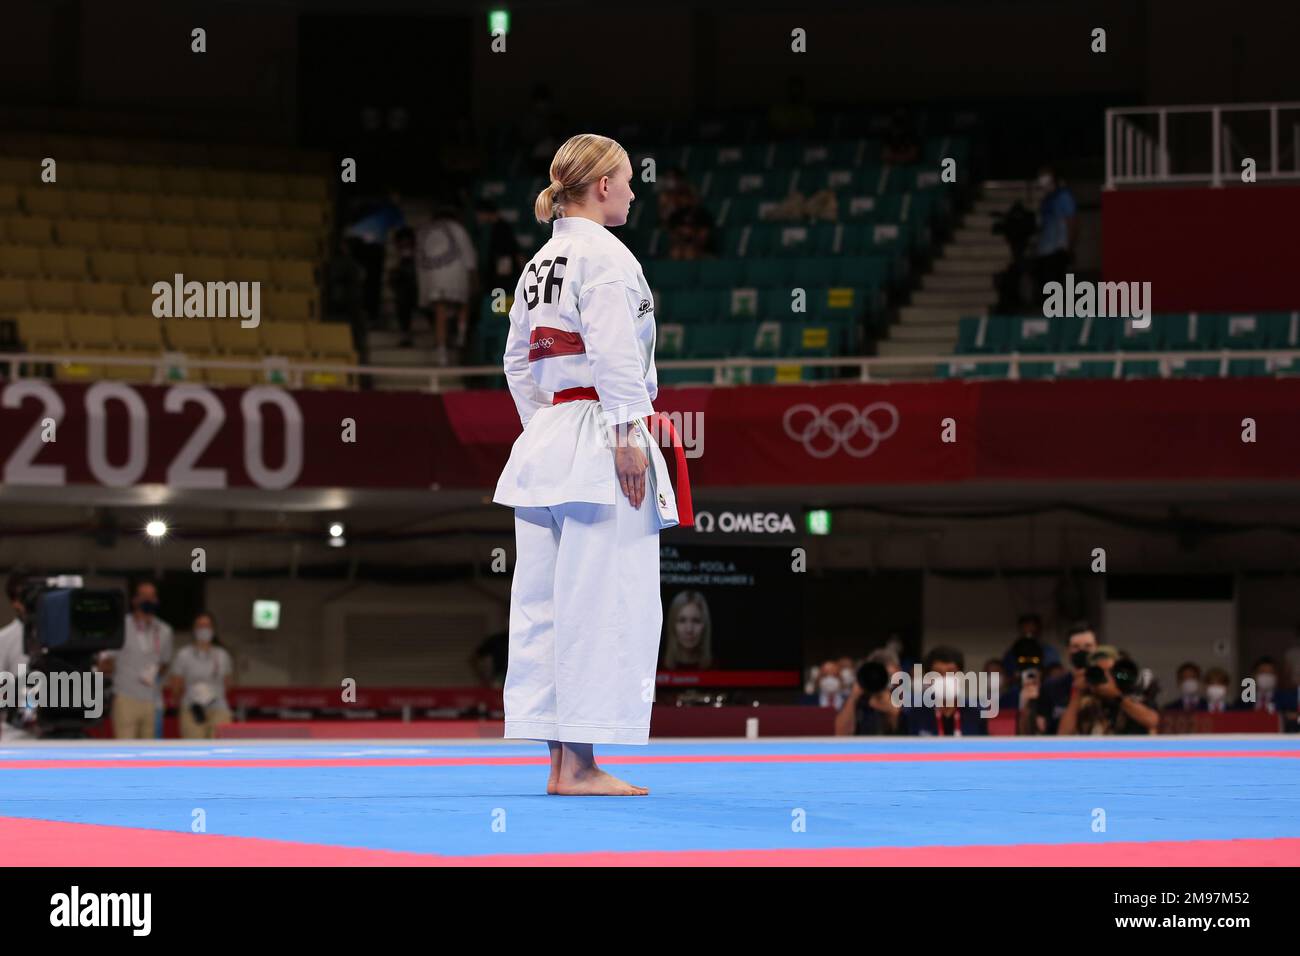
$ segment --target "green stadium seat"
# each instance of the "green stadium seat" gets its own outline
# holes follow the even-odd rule
[[[736,347],[739,342],[740,327],[734,324],[718,322],[704,322],[689,327],[686,331],[686,357],[694,359],[708,359],[728,357],[736,353]]]
[[[1011,319],[998,316],[980,316],[978,317],[962,317],[959,321],[956,351],[959,354],[1000,354],[1010,351]]]
[[[711,288],[732,288],[746,285],[743,279],[744,261],[736,259],[714,259],[698,261],[699,270],[698,281],[701,286]]]
[[[760,288],[774,286],[790,287],[798,276],[797,267],[803,259],[778,258],[763,258],[756,257],[741,260],[741,280],[738,285]]]
[[[1038,317],[1012,319],[1009,340],[1011,351],[1023,353],[1044,352],[1058,352],[1059,326],[1051,319]]]
[[[1187,351],[1217,348],[1217,342],[1214,337],[1215,323],[1212,318],[1203,317],[1197,313],[1158,315],[1153,317],[1153,324],[1157,332],[1157,339],[1164,349],[1172,351]]]

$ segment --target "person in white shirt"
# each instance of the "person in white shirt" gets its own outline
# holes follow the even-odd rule
[[[231,722],[231,715],[227,695],[233,672],[231,657],[225,648],[216,644],[215,620],[211,614],[205,611],[195,617],[192,627],[194,642],[178,650],[172,665],[170,688],[178,703],[181,737],[189,739],[215,739],[217,727]]]
[[[25,577],[20,574],[9,575],[6,584],[6,597],[15,616],[13,620],[0,629],[0,672],[10,674],[19,688],[23,687],[29,661],[24,644],[24,628],[25,610],[21,601],[21,590]],[[10,723],[6,712],[0,711],[0,739],[9,742],[20,739],[29,739],[32,735],[18,725]]]
[[[432,221],[420,226],[415,232],[415,262],[419,307],[431,310],[437,350],[437,362],[444,365],[448,360],[448,325],[454,321],[456,327],[455,347],[465,347],[469,317],[469,304],[477,284],[478,259],[473,241],[465,227],[450,210],[440,207]]]
[[[159,609],[156,584],[148,580],[140,580],[134,587],[131,600],[132,612],[126,616],[122,649],[100,653],[99,668],[113,677],[114,698],[112,716],[115,736],[119,739],[151,739],[157,736],[156,721],[163,704],[161,690],[173,650],[173,633],[169,625],[156,616]]]
[[[661,528],[692,524],[688,477],[678,435],[651,404],[657,393],[653,296],[635,256],[608,230],[627,221],[633,173],[627,152],[613,139],[582,133],[563,143],[550,165],[551,184],[535,200],[535,217],[544,224],[557,215],[552,236],[528,263],[516,287],[504,357],[505,374],[523,426],[496,487],[493,501],[515,508],[516,562],[512,583],[507,674],[504,689],[505,737],[546,740],[552,760],[547,792],[564,795],[645,795],[649,791],[616,778],[596,766],[593,744],[647,744],[662,623],[658,534]],[[667,433],[676,452],[678,486],[675,494],[658,441]]]

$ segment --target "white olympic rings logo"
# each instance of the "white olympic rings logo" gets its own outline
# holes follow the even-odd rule
[[[864,458],[872,454],[880,443],[894,434],[901,420],[898,411],[892,404],[881,401],[868,405],[860,410],[851,403],[843,402],[832,405],[823,412],[814,405],[805,403],[790,407],[785,413],[783,423],[786,434],[792,439],[801,442],[809,455],[821,459],[827,458],[842,449],[855,458]],[[819,449],[813,441],[824,432],[832,442],[828,448]],[[853,441],[860,431],[871,442],[862,447],[854,446]],[[805,414],[810,417],[800,430],[793,426],[795,416]],[[878,425],[872,416],[878,412],[889,423],[884,427]]]
[[[537,349],[549,349],[555,344],[555,337],[543,337],[532,343],[532,348]]]

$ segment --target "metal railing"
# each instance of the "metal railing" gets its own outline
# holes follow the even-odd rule
[[[856,376],[834,380],[863,382],[934,381],[939,367],[947,367],[954,376],[959,369],[1006,366],[1008,379],[1019,379],[1023,364],[1071,368],[1082,363],[1114,362],[1113,378],[1124,378],[1124,363],[1157,362],[1160,377],[1168,377],[1186,361],[1218,361],[1218,375],[1227,375],[1231,360],[1264,360],[1268,375],[1280,371],[1300,373],[1300,349],[1270,350],[1224,349],[1216,350],[1040,353],[956,354],[822,358],[735,358],[656,361],[657,370],[712,370],[713,385],[721,387],[747,383],[747,372],[764,368],[816,368],[856,370]],[[240,370],[254,372],[255,384],[300,388],[355,386],[363,375],[391,382],[410,382],[410,389],[435,393],[463,387],[467,379],[498,379],[503,376],[502,366],[416,367],[269,362],[262,360],[195,359],[178,366],[173,360],[134,356],[19,353],[0,353],[0,366],[7,380],[48,378],[47,368],[90,367],[149,368],[149,377],[118,379],[140,383],[222,385],[175,374],[177,370]],[[875,374],[887,369],[904,369],[903,374],[877,378]],[[88,381],[116,377],[85,374],[74,379]],[[778,380],[769,384],[809,384],[803,380],[784,382]],[[916,367],[926,367],[930,374],[915,374]]]
[[[1239,161],[1249,156],[1242,133],[1227,125],[1228,118],[1253,114],[1268,120],[1266,155],[1255,155],[1257,181],[1300,180],[1300,102],[1276,102],[1270,103],[1108,108],[1105,114],[1105,189],[1121,186],[1179,183],[1207,183],[1216,187],[1241,175]],[[1171,145],[1170,117],[1202,114],[1208,123],[1209,168],[1172,172],[1170,160],[1171,148],[1186,156],[1190,149]]]

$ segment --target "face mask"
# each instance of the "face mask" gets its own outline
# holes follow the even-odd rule
[[[840,679],[832,675],[828,675],[821,678],[819,682],[819,689],[823,694],[832,695],[839,693],[841,689]]]
[[[1037,183],[1040,188],[1044,190],[1051,190],[1053,182],[1052,177],[1048,174],[1043,174],[1038,177]]]
[[[1188,679],[1183,681],[1180,685],[1183,695],[1188,697],[1195,696],[1199,689],[1199,682],[1194,679]]]
[[[854,672],[850,669],[845,668],[841,672],[840,677],[841,685],[844,687],[851,687],[855,680]]]
[[[213,640],[214,633],[211,628],[196,628],[193,633],[196,640],[201,643],[209,643]]]
[[[140,613],[148,615],[156,615],[159,609],[159,605],[155,602],[143,601],[138,604],[138,609]]]
[[[1276,689],[1277,679],[1276,674],[1270,673],[1262,673],[1257,675],[1256,679],[1256,683],[1259,690],[1267,692]]]
[[[1206,687],[1206,695],[1208,700],[1216,703],[1225,700],[1227,691],[1226,685],[1210,685]]]

